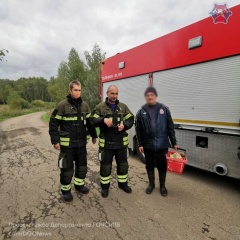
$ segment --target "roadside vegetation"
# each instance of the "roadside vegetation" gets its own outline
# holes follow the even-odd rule
[[[7,105],[0,105],[0,122],[6,119],[22,115],[28,114],[33,112],[33,111],[29,109],[21,110],[15,110],[9,109],[11,108]]]
[[[53,103],[44,103],[44,106],[38,107],[40,106],[36,107],[35,105],[30,104],[28,108],[21,109],[19,108],[15,109],[10,107],[10,106],[6,104],[7,105],[0,105],[0,122],[10,118],[15,117],[32,113],[41,111],[45,111],[47,112],[43,115],[50,116],[50,113],[54,107],[55,104]],[[47,117],[46,118],[47,120]]]
[[[19,78],[18,80],[0,79],[0,121],[13,117],[39,111],[46,111],[46,113],[43,117],[44,120],[49,120],[50,114],[54,107],[59,101],[63,100],[68,93],[68,83],[73,80],[80,80],[83,89],[82,93],[82,97],[89,105],[92,110],[100,100],[98,91],[99,77],[99,65],[102,60],[105,59],[105,53],[102,53],[100,48],[96,43],[91,51],[84,51],[85,59],[80,59],[79,55],[76,49],[72,48],[69,53],[68,59],[64,61],[61,61],[57,71],[57,76],[52,76],[49,80],[42,77]],[[6,60],[4,57],[8,50],[0,50],[0,61]]]
[[[46,122],[49,122],[50,120],[50,114],[51,113],[47,112],[42,116],[42,120]]]

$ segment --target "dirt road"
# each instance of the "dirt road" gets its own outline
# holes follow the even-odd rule
[[[74,201],[67,204],[62,201],[59,192],[59,171],[57,165],[58,152],[52,148],[49,140],[47,124],[41,121],[41,112],[10,119],[0,124],[0,228],[0,239],[54,239],[58,240],[65,239],[157,239],[209,239],[213,240],[226,239],[240,239],[240,192],[239,183],[231,179],[223,178],[191,168],[186,168],[182,176],[168,173],[167,184],[169,195],[166,199],[159,195],[158,185],[152,195],[146,195],[144,191],[147,184],[147,178],[143,164],[135,157],[129,157],[130,169],[130,184],[133,189],[133,194],[127,194],[117,188],[115,163],[113,167],[113,176],[110,194],[108,198],[104,199],[100,196],[99,177],[99,164],[97,158],[97,147],[90,144],[88,148],[88,169],[87,183],[91,190],[88,195],[77,194],[73,189]]]

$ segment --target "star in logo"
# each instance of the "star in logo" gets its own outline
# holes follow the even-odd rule
[[[215,3],[213,9],[208,13],[212,16],[214,24],[223,23],[223,24],[227,24],[228,22],[229,17],[233,14],[232,13],[228,8],[226,3],[222,4]]]

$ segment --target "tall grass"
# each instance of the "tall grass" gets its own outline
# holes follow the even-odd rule
[[[32,109],[28,109],[20,110],[18,109],[14,110],[10,109],[8,105],[0,105],[0,121],[2,121],[9,118],[18,116],[23,115],[30,113],[34,112],[33,111]]]
[[[0,122],[6,120],[6,119],[18,116],[24,115],[35,112],[44,111],[51,112],[52,106],[52,104],[46,104],[46,106],[42,107],[31,106],[30,108],[26,109],[12,109],[7,105],[0,105]]]
[[[49,122],[50,120],[50,112],[46,112],[42,117],[42,120],[46,122]]]

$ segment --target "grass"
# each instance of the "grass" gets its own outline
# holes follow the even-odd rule
[[[35,112],[40,111],[39,108],[34,108],[19,110],[18,109],[14,110],[10,109],[9,106],[5,105],[0,105],[0,122],[13,117],[24,115]]]
[[[49,122],[50,120],[50,114],[48,112],[46,113],[42,116],[42,120],[46,122]]]
[[[48,113],[44,114],[43,120],[45,121],[49,121],[50,117],[49,117],[51,113],[52,109],[52,103],[46,103],[46,106],[44,107],[39,107],[33,106],[28,109],[12,109],[7,105],[0,105],[0,122],[10,118],[24,115],[36,112],[42,111],[46,111]]]

